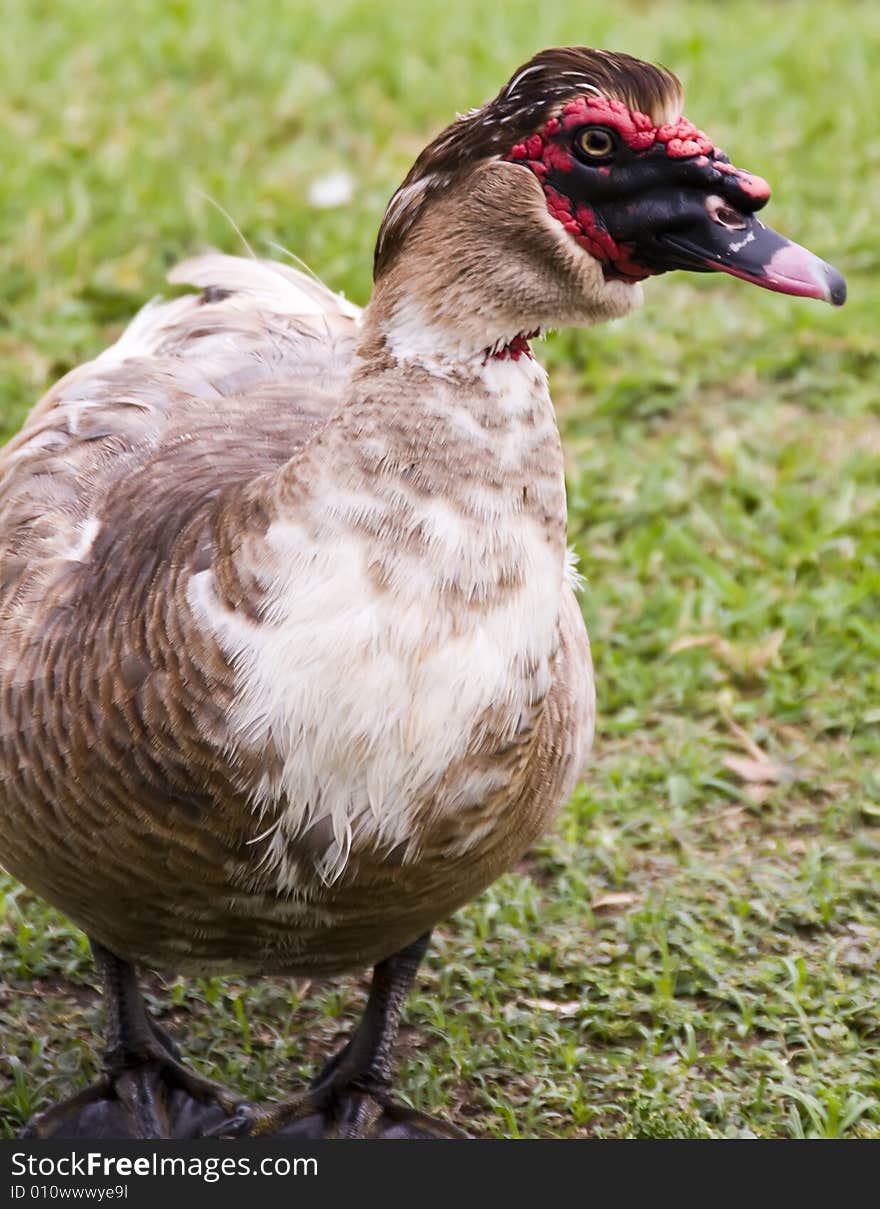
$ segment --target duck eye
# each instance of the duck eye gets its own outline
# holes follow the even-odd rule
[[[616,149],[616,142],[612,132],[606,128],[598,126],[588,126],[579,131],[575,139],[575,147],[586,158],[591,160],[608,159]]]

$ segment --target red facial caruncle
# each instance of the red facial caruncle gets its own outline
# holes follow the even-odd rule
[[[505,159],[528,167],[541,182],[549,211],[585,250],[602,264],[606,278],[635,282],[657,271],[636,262],[633,245],[613,237],[592,200],[577,201],[578,189],[566,190],[564,180],[585,166],[572,151],[573,141],[580,129],[599,126],[615,135],[622,153],[641,157],[651,153],[654,162],[659,151],[666,162],[690,160],[735,176],[740,189],[754,198],[766,200],[770,191],[765,181],[730,166],[708,137],[684,117],[658,127],[647,114],[629,109],[623,102],[601,96],[578,97],[566,103],[558,114],[548,120],[540,131],[512,147]],[[612,186],[621,169],[612,161],[588,166],[606,186]]]

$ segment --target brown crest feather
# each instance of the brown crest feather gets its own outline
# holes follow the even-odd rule
[[[374,260],[374,277],[378,277],[396,257],[408,233],[431,195],[480,161],[500,156],[541,127],[565,102],[584,93],[599,94],[625,103],[630,109],[646,113],[659,125],[679,115],[683,92],[677,78],[667,70],[625,54],[582,47],[545,49],[519,68],[494,99],[458,118],[425,148],[390,201],[378,237]]]

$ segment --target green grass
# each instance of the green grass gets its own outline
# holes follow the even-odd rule
[[[6,2],[0,51],[0,424],[8,436],[53,378],[107,344],[138,305],[160,289],[167,265],[206,243],[237,251],[238,238],[204,193],[229,211],[258,251],[278,240],[358,301],[368,297],[371,245],[384,202],[425,140],[456,111],[480,102],[535,48],[565,41],[611,46],[665,62],[685,79],[689,113],[739,162],[775,184],[770,221],[844,270],[852,297],[843,311],[767,294],[730,279],[674,276],[648,283],[646,310],[618,326],[557,337],[544,347],[568,451],[572,534],[589,581],[584,603],[597,665],[600,719],[593,773],[531,859],[441,929],[409,1010],[399,1086],[424,1110],[446,1110],[488,1136],[880,1136],[880,924],[876,894],[880,835],[878,347],[880,245],[871,206],[880,192],[880,142],[871,108],[880,76],[880,7],[870,3],[579,3],[453,0],[431,7],[367,2],[194,4],[130,2],[125,15],[93,0]],[[9,1133],[50,1098],[68,1094],[96,1070],[97,1000],[83,936],[24,889],[3,881],[0,1000],[2,1129]],[[364,998],[362,983],[151,980],[155,1008],[203,1069],[254,1094],[282,1094],[340,1041]],[[358,182],[351,205],[317,212],[305,200],[311,179],[342,168]],[[751,744],[765,752],[777,782],[749,783],[726,760],[750,755]]]

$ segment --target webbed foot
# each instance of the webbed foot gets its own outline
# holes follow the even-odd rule
[[[187,1139],[200,1137],[235,1112],[242,1097],[200,1076],[168,1055],[158,1055],[131,1062],[115,1073],[108,1072],[84,1090],[36,1115],[19,1135],[23,1138],[58,1139]]]
[[[242,1103],[230,1118],[209,1131],[210,1136],[229,1138],[376,1139],[465,1139],[469,1135],[447,1122],[427,1116],[393,1099],[391,1092],[394,1050],[403,1003],[430,938],[426,935],[375,967],[369,998],[362,1021],[347,1044],[326,1065],[308,1090],[281,1103],[256,1105]]]
[[[102,1077],[84,1090],[36,1115],[19,1135],[23,1138],[94,1139],[183,1139],[200,1137],[235,1112],[242,1101],[241,1095],[224,1088],[183,1064],[171,1038],[152,1018],[144,1005],[132,967],[93,941],[94,956],[103,980],[108,1019],[108,1044]]]
[[[366,1091],[353,1083],[346,1085],[339,1079],[333,1079],[316,1085],[296,1097],[274,1104],[241,1104],[229,1118],[207,1131],[207,1136],[230,1139],[243,1138],[320,1140],[325,1139],[401,1140],[466,1139],[470,1136],[445,1120],[428,1116],[393,1099],[387,1090]]]

